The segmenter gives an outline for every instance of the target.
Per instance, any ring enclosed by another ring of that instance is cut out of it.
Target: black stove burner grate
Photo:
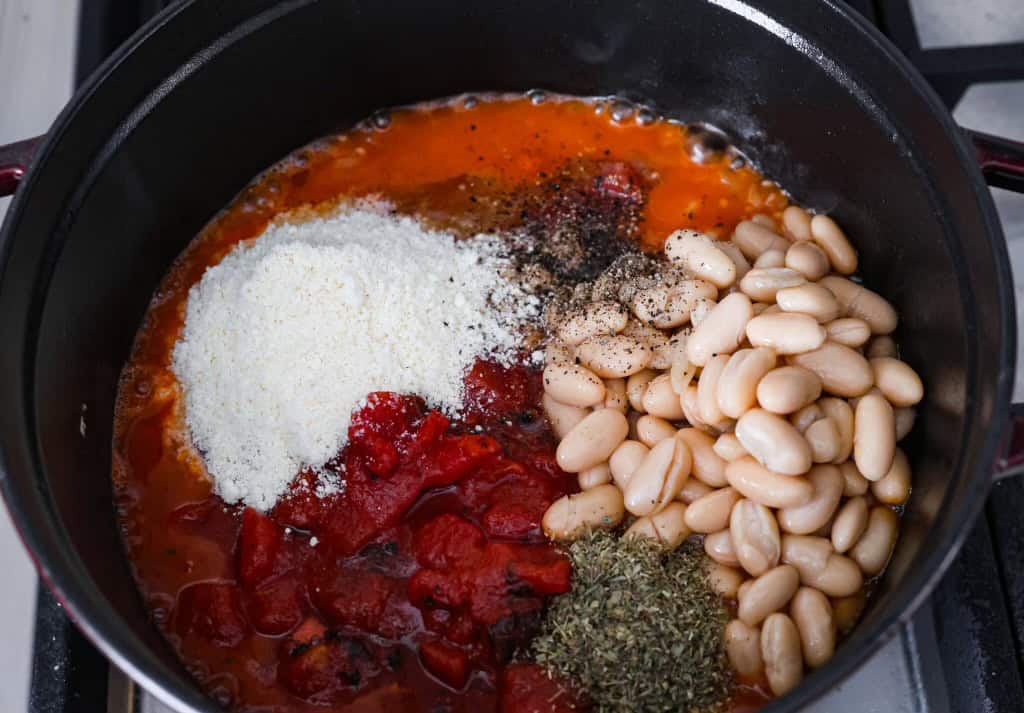
[[[954,713],[972,713],[980,709],[993,713],[1012,713],[1024,708],[1024,520],[1024,481],[1019,479],[997,482],[981,517],[932,598],[931,607],[950,707]],[[34,656],[29,707],[30,713],[97,713],[124,692],[108,687],[109,664],[68,619],[48,590],[39,588]],[[920,70],[952,110],[971,85],[991,82],[1024,79],[1024,42],[945,48],[922,48],[908,0],[849,0],[849,4],[882,30]],[[80,84],[100,62],[150,17],[174,0],[82,0],[77,54],[76,83]]]

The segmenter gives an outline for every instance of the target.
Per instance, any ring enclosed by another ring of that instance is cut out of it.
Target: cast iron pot
[[[8,187],[22,179],[0,239],[0,403],[3,495],[44,579],[87,635],[122,669],[163,700],[183,710],[214,711],[148,619],[124,557],[110,497],[111,421],[118,376],[155,285],[184,246],[254,175],[302,144],[350,125],[379,108],[472,91],[541,88],[578,95],[618,94],[649,102],[672,118],[716,124],[801,202],[835,215],[855,241],[867,281],[899,307],[902,354],[922,375],[929,391],[908,446],[914,469],[914,490],[891,563],[860,624],[831,661],[769,710],[797,710],[852,673],[925,598],[967,534],[999,466],[1000,442],[1007,430],[1016,335],[1009,265],[997,218],[972,146],[922,79],[875,30],[839,4],[773,1],[531,0],[496,4],[438,0],[425,4],[377,0],[193,1],[174,5],[134,36],[80,90],[43,140],[27,172],[13,158],[0,174]],[[1021,186],[1020,147],[989,139],[981,156],[1002,184]]]

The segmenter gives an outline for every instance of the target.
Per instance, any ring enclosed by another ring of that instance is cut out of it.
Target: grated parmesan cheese
[[[173,369],[183,389],[186,423],[194,446],[201,452],[219,495],[229,503],[242,501],[260,510],[270,509],[302,467],[321,467],[344,443],[352,413],[370,392],[382,390],[419,394],[434,406],[456,415],[463,402],[463,376],[477,358],[486,355],[508,363],[515,353],[523,323],[540,318],[541,302],[501,276],[507,265],[499,238],[484,236],[458,242],[449,234],[428,230],[410,218],[389,215],[383,205],[357,204],[311,220],[273,223],[258,239],[238,247],[205,273],[189,294],[184,331],[173,353]]]

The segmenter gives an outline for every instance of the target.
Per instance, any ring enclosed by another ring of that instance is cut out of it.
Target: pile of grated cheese
[[[321,467],[343,446],[352,414],[370,392],[382,390],[418,394],[433,406],[457,415],[463,400],[463,377],[477,357],[485,355],[507,363],[514,357],[522,325],[540,318],[540,300],[502,277],[508,265],[499,238],[485,236],[459,241],[445,233],[428,230],[411,218],[390,215],[384,205],[364,203],[342,207],[327,215],[272,224],[259,238],[234,249],[190,290],[183,333],[173,352],[173,369],[183,389],[186,423],[193,445],[201,452],[218,494],[229,503],[241,502],[268,511],[303,467]]]

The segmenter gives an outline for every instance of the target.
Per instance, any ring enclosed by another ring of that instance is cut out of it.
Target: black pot
[[[673,118],[716,124],[801,202],[834,214],[856,242],[868,284],[889,297],[900,310],[903,355],[924,377],[928,394],[909,444],[916,482],[893,559],[861,622],[830,662],[769,710],[796,710],[847,677],[926,597],[965,537],[988,491],[1009,412],[1016,334],[1009,265],[999,225],[972,147],[923,80],[885,39],[842,6],[772,0],[515,2],[496,5],[443,0],[420,4],[378,0],[251,0],[231,3],[194,1],[178,3],[134,36],[78,92],[39,148],[3,226],[0,270],[0,379],[4,497],[46,583],[58,594],[77,623],[114,662],[150,691],[182,709],[213,710],[148,619],[126,563],[113,513],[110,484],[111,424],[117,379],[153,290],[178,252],[258,172],[312,139],[346,127],[379,108],[470,91],[542,88],[577,95],[619,94],[652,104]],[[1020,173],[1017,147],[995,144],[988,165],[1008,182]],[[10,165],[0,178],[18,179]]]

